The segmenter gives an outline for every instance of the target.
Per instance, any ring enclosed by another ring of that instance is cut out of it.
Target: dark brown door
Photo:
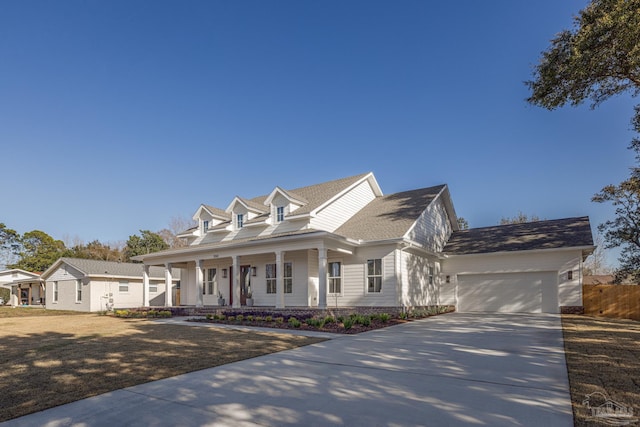
[[[240,267],[240,289],[241,293],[240,298],[241,305],[246,305],[246,301],[248,288],[250,284],[250,273],[251,269],[249,265],[244,265]]]

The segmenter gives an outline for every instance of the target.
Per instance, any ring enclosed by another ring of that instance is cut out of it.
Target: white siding
[[[409,307],[415,307],[436,305],[440,304],[440,281],[439,276],[440,264],[438,260],[406,252],[402,252],[401,257],[402,261],[401,265],[402,269],[402,305]],[[429,284],[429,277],[428,270],[429,266],[433,267],[433,283]]]
[[[380,246],[376,247],[359,249],[355,255],[343,255],[329,254],[328,261],[342,261],[342,294],[337,296],[330,295],[326,298],[328,307],[372,306],[393,307],[398,306],[397,284],[395,270],[395,246]],[[366,269],[366,263],[368,259],[382,259],[382,272],[383,276],[381,293],[371,293],[367,292]]]
[[[457,283],[457,276],[467,274],[525,273],[553,272],[557,275],[558,301],[558,306],[577,306],[582,305],[582,294],[580,273],[582,254],[580,250],[550,250],[548,251],[532,251],[528,252],[456,256],[448,258],[443,265],[443,277],[450,276],[452,282],[448,287],[455,287]],[[456,295],[452,292],[442,292],[441,297],[445,298],[443,303],[450,304],[456,304]],[[573,272],[573,280],[568,280],[567,275],[568,270]]]
[[[311,227],[317,229],[333,232],[376,197],[368,180],[361,183],[320,211],[317,216],[311,220]]]
[[[444,204],[439,197],[425,209],[408,234],[409,239],[421,244],[430,251],[435,252],[441,252],[450,236],[452,232],[451,226]]]

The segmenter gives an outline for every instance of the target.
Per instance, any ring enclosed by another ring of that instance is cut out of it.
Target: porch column
[[[319,261],[318,268],[319,282],[318,308],[323,309],[327,308],[327,248],[319,248],[318,251]]]
[[[203,307],[203,260],[197,260],[196,263],[196,307]]]
[[[285,308],[285,294],[284,290],[283,269],[283,258],[284,252],[278,251],[276,254],[276,308]]]
[[[145,307],[149,307],[150,305],[149,288],[149,278],[150,266],[148,265],[144,265],[143,268],[143,306]]]
[[[241,304],[240,297],[241,299],[240,280],[240,256],[232,256],[233,266],[233,275],[232,279],[233,297],[233,301],[232,308],[240,308]]]
[[[165,263],[165,288],[166,286],[165,295],[165,307],[171,307],[173,303],[172,302],[172,278],[171,263]]]

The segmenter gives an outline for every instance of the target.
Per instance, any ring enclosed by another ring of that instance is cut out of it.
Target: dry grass
[[[603,425],[594,423],[588,408],[582,403],[588,393],[599,392],[603,393],[613,400],[633,409],[637,415],[640,410],[640,321],[601,318],[573,315],[563,315],[562,319],[566,354],[574,415],[574,426],[582,426]]]
[[[273,332],[251,332],[162,324],[142,319],[120,319],[92,314],[47,316],[43,317],[20,317],[21,313],[15,312],[18,317],[0,319],[0,421],[6,420],[106,392],[147,382],[314,343],[324,339],[295,336]]]
[[[23,317],[57,316],[64,315],[78,315],[84,313],[72,311],[47,310],[43,308],[27,307],[20,307],[0,306],[0,319],[4,318]]]

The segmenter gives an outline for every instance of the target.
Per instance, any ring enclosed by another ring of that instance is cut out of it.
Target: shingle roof
[[[335,233],[353,239],[367,241],[400,238],[405,235],[427,207],[443,189],[445,185],[431,187],[403,192],[377,197],[336,230]]]
[[[369,174],[368,173],[348,177],[313,185],[290,190],[283,190],[290,196],[295,199],[305,202],[305,205],[292,212],[291,215],[303,215],[311,212],[356,182]],[[237,197],[248,205],[261,212],[268,213],[268,208],[263,204],[269,196],[268,194],[248,199]],[[231,215],[224,210],[207,205],[205,205],[209,210],[219,212],[227,218],[231,218]]]
[[[142,277],[143,273],[143,264],[137,263],[128,263],[112,261],[106,261],[63,257],[59,260],[81,271],[86,275],[106,275],[129,277]],[[150,267],[150,277],[155,278],[164,278],[164,268],[160,267]]]
[[[202,205],[213,215],[222,218],[226,219],[230,219],[231,218],[231,214],[226,212],[225,210],[208,205]]]
[[[513,224],[463,230],[457,231],[453,233],[444,249],[445,253],[455,255],[542,249],[553,249],[569,247],[579,247],[592,246],[593,242],[590,224],[588,216],[571,218],[533,222],[529,223]]]
[[[292,212],[291,215],[297,215],[308,214],[356,182],[369,174],[369,173],[357,175],[318,184],[285,191],[307,201],[305,205]],[[250,199],[254,202],[263,204],[268,195],[266,195]]]

